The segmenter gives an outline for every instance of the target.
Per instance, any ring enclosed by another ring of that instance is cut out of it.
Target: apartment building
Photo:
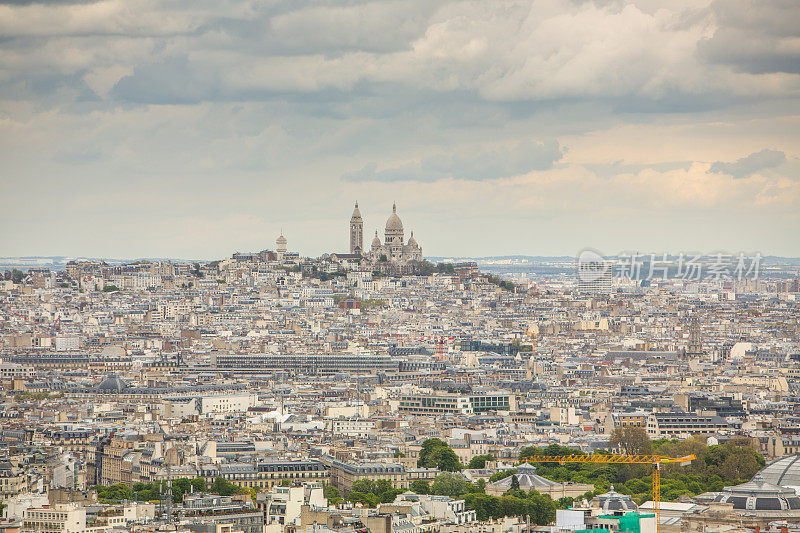
[[[685,435],[703,435],[712,434],[722,430],[729,430],[734,429],[724,418],[714,415],[706,416],[685,412],[659,412],[649,414],[647,421],[647,433],[652,438],[658,438]]]
[[[314,460],[294,461],[280,461],[276,460],[253,463],[234,463],[204,466],[196,473],[211,483],[217,477],[221,477],[234,484],[248,488],[269,489],[285,480],[292,482],[305,482],[314,481],[322,483],[326,482],[330,476],[330,472],[322,462]]]
[[[200,493],[185,495],[183,504],[179,509],[187,523],[205,526],[227,524],[233,526],[231,531],[239,531],[243,533],[264,533],[264,518],[263,513],[256,509],[251,501],[245,501],[236,497]]]
[[[211,364],[217,367],[218,371],[230,371],[239,374],[266,374],[283,371],[293,374],[320,375],[331,375],[343,372],[359,373],[384,371],[385,372],[397,372],[399,361],[387,356],[379,356],[364,354],[341,353],[319,354],[230,354],[212,353],[211,358]]]
[[[629,426],[647,428],[649,413],[644,411],[634,411],[632,412],[613,412],[607,413],[604,423],[604,431],[608,434],[612,433],[614,429],[627,427]]]
[[[257,508],[264,514],[265,533],[284,533],[286,526],[300,526],[301,510],[303,505],[309,505],[322,508],[327,507],[327,502],[323,494],[323,487],[321,483],[314,482],[293,485],[288,487],[280,486],[274,486],[269,492],[257,494]]]
[[[343,493],[350,491],[354,482],[364,479],[375,481],[383,479],[390,481],[395,488],[406,488],[408,484],[408,478],[406,470],[401,464],[395,463],[364,462],[348,463],[337,460],[330,460],[330,483]]]
[[[465,394],[447,393],[434,393],[430,394],[416,393],[402,395],[398,408],[398,412],[422,415],[455,414],[469,415],[491,411],[514,411],[518,408],[515,395],[499,391],[494,393]]]
[[[30,366],[17,363],[5,362],[0,362],[0,377],[3,381],[15,379],[31,379],[34,375],[34,368]]]
[[[82,533],[86,528],[86,512],[84,508],[66,504],[57,504],[53,507],[47,506],[32,508],[24,510],[21,533],[40,533],[44,532],[53,533]]]
[[[328,420],[327,425],[332,434],[353,437],[366,438],[374,434],[376,425],[375,420],[354,417],[352,418],[340,418]]]

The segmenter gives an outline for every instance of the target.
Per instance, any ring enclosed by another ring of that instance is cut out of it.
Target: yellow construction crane
[[[660,465],[676,463],[687,465],[697,457],[693,454],[679,458],[675,458],[657,455],[611,455],[593,454],[591,455],[576,455],[550,456],[536,455],[521,459],[527,462],[556,462],[561,464],[570,463],[615,464],[649,464],[653,466],[652,484],[653,504],[656,523],[656,531],[660,533]]]

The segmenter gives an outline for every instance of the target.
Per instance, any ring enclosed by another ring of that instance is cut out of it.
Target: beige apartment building
[[[354,483],[359,480],[365,479],[376,481],[383,479],[390,481],[395,488],[406,488],[408,484],[408,477],[406,469],[401,464],[395,463],[362,462],[356,463],[347,463],[333,459],[330,463],[330,483],[343,493],[350,491]]]

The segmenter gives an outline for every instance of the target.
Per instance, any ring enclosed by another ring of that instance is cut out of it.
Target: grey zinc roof
[[[518,465],[516,476],[520,486],[520,489],[528,491],[533,488],[542,487],[549,487],[560,486],[561,484],[543,477],[535,473],[537,469],[531,465]],[[509,476],[491,484],[492,486],[506,489],[510,488],[513,476]]]
[[[800,455],[790,455],[771,462],[759,472],[764,480],[768,483],[784,487],[795,487],[800,486]]]

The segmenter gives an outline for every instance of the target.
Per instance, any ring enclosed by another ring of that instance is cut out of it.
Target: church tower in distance
[[[363,254],[363,221],[358,207],[358,203],[357,201],[350,221],[350,254],[356,254],[360,255]]]

